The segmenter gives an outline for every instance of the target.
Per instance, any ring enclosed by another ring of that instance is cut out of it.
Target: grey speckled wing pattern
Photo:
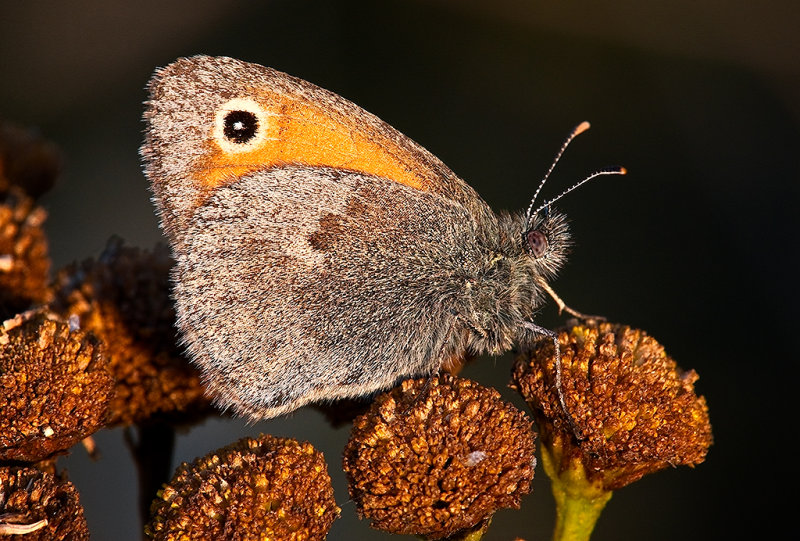
[[[254,173],[216,192],[196,213],[186,235],[185,252],[178,255],[175,286],[180,326],[193,357],[207,370],[211,390],[242,412],[269,417],[289,411],[309,401],[364,394],[393,384],[401,375],[429,373],[461,346],[454,314],[466,279],[478,276],[475,254],[464,253],[463,246],[476,246],[476,224],[461,206],[437,195],[426,193],[377,177],[333,169],[286,167]]]

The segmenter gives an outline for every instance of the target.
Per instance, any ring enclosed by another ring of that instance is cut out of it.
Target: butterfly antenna
[[[589,122],[584,121],[574,128],[563,143],[554,159],[535,192],[526,213],[526,223],[530,224],[530,221],[535,212],[531,212],[537,198],[541,190],[563,154],[573,139],[590,128]]]
[[[590,180],[597,177],[607,175],[623,175],[627,174],[626,168],[618,166],[615,166],[597,171],[593,173],[564,191],[557,196],[547,201],[533,212],[530,216],[537,214],[538,212],[547,207],[567,194]]]

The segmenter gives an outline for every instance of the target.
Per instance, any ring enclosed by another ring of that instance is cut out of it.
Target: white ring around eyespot
[[[265,140],[269,125],[268,120],[269,114],[255,100],[248,98],[234,98],[218,107],[215,117],[213,136],[215,141],[222,150],[229,153],[239,153],[252,150],[257,147]],[[256,117],[258,122],[258,128],[253,138],[245,143],[235,143],[227,139],[224,133],[225,122],[225,118],[231,111],[245,111],[253,113]]]

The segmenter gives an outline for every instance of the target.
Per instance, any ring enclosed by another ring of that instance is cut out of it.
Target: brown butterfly
[[[179,330],[193,361],[202,369],[209,389],[221,406],[255,418],[275,417],[313,401],[359,396],[389,387],[404,377],[432,374],[446,363],[469,352],[499,354],[544,334],[554,340],[555,334],[534,324],[533,318],[548,292],[565,308],[548,284],[564,262],[570,238],[564,216],[552,210],[549,204],[575,186],[535,210],[533,202],[526,213],[494,213],[478,194],[432,154],[375,116],[335,94],[273,69],[224,57],[198,56],[180,59],[155,73],[149,84],[146,139],[141,151],[160,218],[176,259],[173,278]],[[581,183],[598,175],[623,173],[622,168],[596,172]],[[572,134],[565,144],[589,125],[583,124]]]

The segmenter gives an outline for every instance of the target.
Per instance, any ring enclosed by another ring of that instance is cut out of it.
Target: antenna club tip
[[[574,135],[576,136],[588,130],[591,126],[589,122],[587,121],[582,121],[574,130]]]
[[[623,167],[619,167],[618,170],[620,175],[626,175],[628,172],[627,168]]]

